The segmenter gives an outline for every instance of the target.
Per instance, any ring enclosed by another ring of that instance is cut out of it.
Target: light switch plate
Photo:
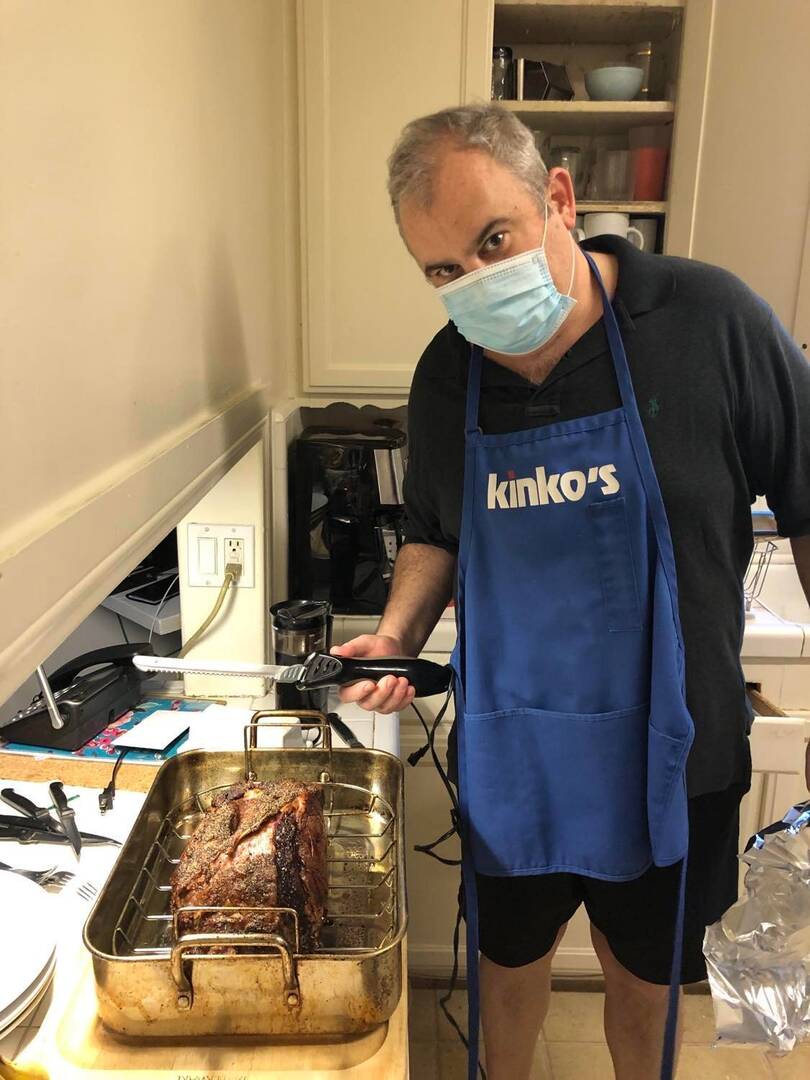
[[[188,585],[192,587],[219,587],[223,584],[226,561],[225,552],[226,538],[238,538],[243,541],[244,551],[243,572],[237,584],[237,588],[254,588],[255,584],[254,525],[190,523],[187,528],[187,567]],[[212,540],[216,545],[216,557],[213,563],[216,568],[214,572],[206,572],[206,568],[212,565],[210,544]]]

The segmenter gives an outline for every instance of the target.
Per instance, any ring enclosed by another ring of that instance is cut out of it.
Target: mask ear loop
[[[547,232],[548,221],[549,215],[549,206],[547,202],[544,206],[544,231],[540,246],[540,250],[545,251],[545,243]]]
[[[574,241],[572,231],[568,233],[572,248],[572,263],[571,274],[568,288],[565,296],[571,297],[575,274],[576,264],[576,245]],[[547,202],[544,208],[544,232],[540,247],[545,252],[545,243],[550,209]]]
[[[566,296],[570,297],[571,295],[574,281],[576,264],[576,257],[577,247],[574,241],[573,235],[571,231],[569,231],[569,238],[571,242],[572,250],[572,263],[571,276]]]

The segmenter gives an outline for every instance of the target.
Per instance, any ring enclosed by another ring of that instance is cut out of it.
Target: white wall
[[[2,329],[0,403],[0,700],[7,696],[256,439],[270,398],[286,396],[294,373],[297,330],[295,265],[289,258],[295,203],[294,0],[70,0],[4,0],[0,41],[0,325]]]
[[[267,661],[267,617],[266,526],[269,497],[266,479],[265,446],[257,442],[177,526],[183,640],[187,641],[208,616],[218,596],[219,587],[188,586],[188,525],[193,524],[223,524],[252,525],[254,530],[254,587],[231,588],[216,619],[188,655],[189,661],[202,658],[262,663]],[[260,695],[265,691],[263,680],[240,677],[228,678],[190,674],[185,679],[186,692],[197,696]]]

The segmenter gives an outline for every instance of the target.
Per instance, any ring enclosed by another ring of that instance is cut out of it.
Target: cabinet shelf
[[[617,202],[609,201],[577,200],[576,209],[578,215],[596,212],[612,212],[625,213],[636,216],[643,216],[662,215],[666,214],[668,206],[666,201],[621,201]]]
[[[682,0],[590,0],[559,0],[539,3],[534,0],[514,0],[510,3],[501,3],[496,0],[494,25],[495,43],[544,44],[622,44],[641,41],[661,42],[670,36],[685,7]]]
[[[669,101],[525,101],[504,100],[499,102],[503,107],[517,114],[529,127],[541,129],[546,134],[606,134],[624,132],[631,127],[651,125],[665,125],[673,122],[674,114],[674,103]]]

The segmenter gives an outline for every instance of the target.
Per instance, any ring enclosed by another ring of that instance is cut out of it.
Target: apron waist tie
[[[680,977],[682,969],[686,886],[688,854],[688,849],[682,861],[679,881],[678,902],[674,936],[668,1007],[663,1044],[660,1080],[673,1080],[675,1068],[676,1040],[679,1005]]]

